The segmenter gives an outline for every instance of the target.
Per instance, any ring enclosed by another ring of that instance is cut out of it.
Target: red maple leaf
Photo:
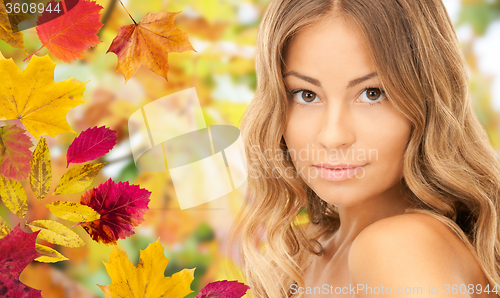
[[[196,52],[188,40],[188,35],[177,28],[174,23],[174,19],[180,12],[162,12],[154,14],[149,13],[137,24],[130,14],[129,15],[135,24],[128,25],[119,27],[119,33],[113,40],[107,52],[112,52],[116,54],[118,58],[117,72],[119,71],[125,76],[125,82],[136,73],[142,64],[150,69],[157,74],[167,79],[167,73],[169,68],[168,59],[168,53],[173,52],[182,52],[192,50]]]
[[[213,297],[222,298],[239,298],[243,296],[247,291],[250,287],[242,283],[236,281],[232,281],[222,280],[223,281],[218,281],[210,283],[203,288],[198,294],[195,298],[209,298]]]
[[[123,239],[134,234],[134,226],[138,225],[144,221],[143,216],[148,209],[149,198],[151,194],[148,190],[142,189],[137,185],[129,185],[128,181],[115,183],[111,178],[104,183],[100,184],[97,188],[93,188],[84,193],[80,200],[80,204],[89,206],[95,210],[100,214],[100,219],[94,221],[79,223],[95,241],[107,244],[115,244],[118,239]]]
[[[46,4],[46,7],[50,4],[52,8],[57,6],[61,7],[60,12],[56,14],[52,11],[45,10],[39,18],[37,24],[36,31],[43,46],[31,55],[33,55],[45,47],[56,57],[65,62],[69,62],[83,57],[83,52],[101,42],[96,34],[103,25],[100,21],[100,11],[103,7],[97,4],[93,1],[83,0],[63,0],[56,2],[52,0]]]
[[[35,250],[35,241],[39,231],[32,233],[26,233],[21,230],[18,224],[9,234],[0,240],[0,297],[33,298],[41,298],[41,291],[27,286],[19,281],[19,275],[30,262],[36,258],[43,255]]]
[[[25,130],[13,124],[0,127],[0,174],[7,178],[18,180],[27,180],[31,165],[30,164],[32,153],[29,149],[33,144],[30,139],[25,133]]]
[[[76,138],[74,140],[67,150],[67,166],[71,163],[81,163],[93,160],[106,154],[113,148],[117,140],[117,132],[103,126],[88,129],[84,131]]]

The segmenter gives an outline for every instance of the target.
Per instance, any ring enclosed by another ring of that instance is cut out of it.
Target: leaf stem
[[[134,23],[136,25],[137,25],[136,21],[135,21],[124,5],[121,0],[119,0],[119,1],[127,13]]]
[[[45,45],[42,45],[40,48],[30,55],[24,59],[23,60],[24,63],[26,60],[34,55],[40,51]]]
[[[67,10],[64,0],[61,0],[61,1],[65,15],[67,12]]]

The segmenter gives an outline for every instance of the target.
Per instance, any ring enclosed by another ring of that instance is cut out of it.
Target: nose
[[[356,140],[356,137],[354,132],[352,115],[349,112],[344,102],[340,101],[336,101],[336,104],[330,104],[323,110],[321,125],[321,129],[317,136],[317,141],[328,149],[341,149],[353,145]],[[333,101],[327,101],[330,103]]]

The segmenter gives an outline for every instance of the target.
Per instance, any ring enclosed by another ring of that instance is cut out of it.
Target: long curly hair
[[[241,128],[248,168],[248,187],[244,203],[230,233],[228,249],[236,249],[244,277],[255,297],[295,297],[289,290],[292,283],[304,287],[303,275],[312,254],[321,255],[323,250],[318,238],[332,234],[338,229],[340,222],[336,207],[325,202],[301,180],[288,156],[283,134],[287,121],[289,106],[282,73],[285,53],[295,34],[305,27],[339,13],[359,29],[369,46],[376,70],[389,100],[412,124],[412,130],[404,156],[403,184],[412,206],[405,213],[426,213],[435,217],[451,228],[472,252],[491,284],[500,284],[500,267],[499,216],[500,165],[496,152],[475,113],[469,96],[467,68],[453,25],[441,0],[272,0],[268,7],[259,28],[256,53],[257,90],[242,119]],[[304,208],[311,220],[307,227],[297,224],[296,217]]]

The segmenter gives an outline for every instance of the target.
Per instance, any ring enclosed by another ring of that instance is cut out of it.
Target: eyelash
[[[385,90],[379,87],[375,86],[369,86],[364,89],[359,93],[358,97],[364,92],[368,90],[369,89],[378,89],[380,90],[383,97],[384,98],[386,97]],[[292,97],[297,93],[303,91],[307,91],[316,94],[316,93],[306,89],[293,89],[295,90],[287,91],[287,93]],[[383,103],[382,102],[382,100],[381,100],[377,102],[369,103],[362,102],[359,104],[372,106]],[[295,103],[302,107],[304,107],[310,105],[310,104],[298,102],[299,101],[294,100]]]

